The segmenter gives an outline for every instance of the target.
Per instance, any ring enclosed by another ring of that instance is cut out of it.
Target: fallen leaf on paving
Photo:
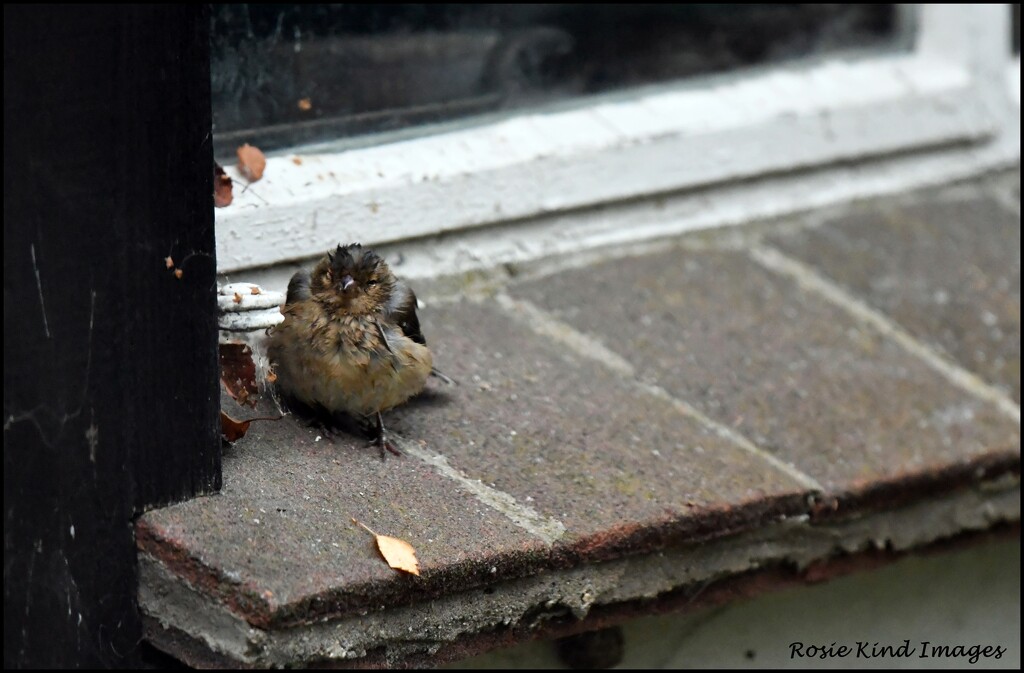
[[[414,575],[419,576],[418,562],[415,555],[415,550],[409,543],[397,538],[377,534],[376,539],[377,545],[390,567],[407,572]]]
[[[297,156],[292,158],[292,162],[296,165],[302,165],[302,159]]]
[[[263,153],[257,148],[248,144],[245,144],[237,149],[237,153],[239,161],[238,168],[242,175],[251,182],[259,181],[263,174],[266,164],[266,159]]]
[[[244,437],[250,425],[251,421],[238,421],[230,416],[222,410],[220,413],[222,434],[227,441],[232,443]]]
[[[174,266],[173,258],[169,256],[165,258],[165,264],[167,269],[171,269],[175,267]]]
[[[175,269],[174,274],[176,278],[180,280],[183,276],[183,270],[181,269]]]
[[[253,286],[251,289],[251,294],[253,295],[257,295],[261,294],[261,290],[259,287]]]
[[[220,165],[214,162],[214,199],[215,207],[221,208],[230,205],[233,199],[231,179]]]
[[[298,101],[297,105],[300,110],[304,111],[308,111],[312,109],[312,103],[310,98],[303,98]]]
[[[242,298],[241,294],[236,292],[235,294],[234,292],[234,299],[235,303],[241,303],[242,299]]]
[[[221,409],[220,415],[221,421],[222,435],[227,441],[232,443],[245,436],[251,423],[255,421],[279,421],[284,416],[270,417],[258,417],[240,421],[233,418]]]
[[[400,539],[378,534],[364,524],[351,517],[352,522],[374,535],[378,548],[384,558],[392,569],[400,570],[414,575],[419,576],[418,561],[416,557],[414,548],[408,543]]]

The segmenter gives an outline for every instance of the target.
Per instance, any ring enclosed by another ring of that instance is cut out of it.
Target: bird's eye
[[[378,285],[378,281],[376,280],[368,280],[366,284],[367,287],[372,287]]]

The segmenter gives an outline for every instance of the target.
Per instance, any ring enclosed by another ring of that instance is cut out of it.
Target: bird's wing
[[[300,270],[293,275],[288,285],[285,305],[287,306],[311,298],[310,281],[310,275],[308,271]]]
[[[397,281],[394,290],[384,308],[383,315],[386,322],[396,325],[406,337],[417,343],[425,345],[425,339],[422,333],[416,311],[417,301],[413,290],[400,281]]]
[[[417,307],[417,300],[412,289],[400,281],[396,281],[395,289],[384,308],[383,316],[386,322],[396,325],[406,337],[419,344],[426,346],[416,311]],[[441,379],[450,385],[458,384],[455,380],[440,371],[435,367],[431,367],[431,374]],[[386,340],[379,322],[377,326],[381,332],[381,336]]]

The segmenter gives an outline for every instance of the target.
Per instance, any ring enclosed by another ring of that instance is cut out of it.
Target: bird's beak
[[[355,284],[354,279],[349,275],[344,275],[341,279],[343,291],[347,291],[351,286]]]

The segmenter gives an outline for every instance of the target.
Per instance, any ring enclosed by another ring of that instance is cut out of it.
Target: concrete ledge
[[[225,453],[222,493],[145,514],[136,526],[142,576],[140,599],[151,642],[191,664],[216,666],[423,665],[548,633],[569,633],[660,606],[683,606],[694,594],[752,576],[751,587],[819,578],[863,555],[899,553],[1020,521],[1019,343],[1020,337],[1019,173],[727,232],[707,232],[639,251],[621,248],[582,263],[566,259],[519,268],[504,283],[447,280],[423,287],[423,326],[438,365],[463,385],[434,388],[387,419],[405,455],[384,463],[356,437],[326,441],[293,418],[255,425]],[[416,547],[422,576],[398,575],[382,562],[366,533],[351,525],[351,516]]]
[[[795,568],[802,581],[819,581],[839,571],[840,561],[871,551],[903,552],[969,532],[989,530],[996,524],[1020,520],[1020,478],[1007,477],[934,501],[927,501],[894,511],[826,524],[814,524],[805,517],[783,520],[759,530],[707,543],[662,549],[656,553],[544,573],[452,595],[406,607],[363,612],[347,618],[271,631],[255,628],[225,606],[167,569],[159,560],[147,554],[140,555],[141,601],[149,618],[148,637],[192,665],[273,667],[349,661],[363,666],[375,660],[388,667],[422,662],[445,649],[456,649],[445,656],[475,654],[489,644],[522,640],[553,624],[564,625],[584,621],[593,610],[597,614],[622,609],[639,601],[669,600],[693,593],[721,580],[779,567]],[[761,591],[784,583],[782,577],[759,582]],[[470,647],[473,639],[486,639]]]

